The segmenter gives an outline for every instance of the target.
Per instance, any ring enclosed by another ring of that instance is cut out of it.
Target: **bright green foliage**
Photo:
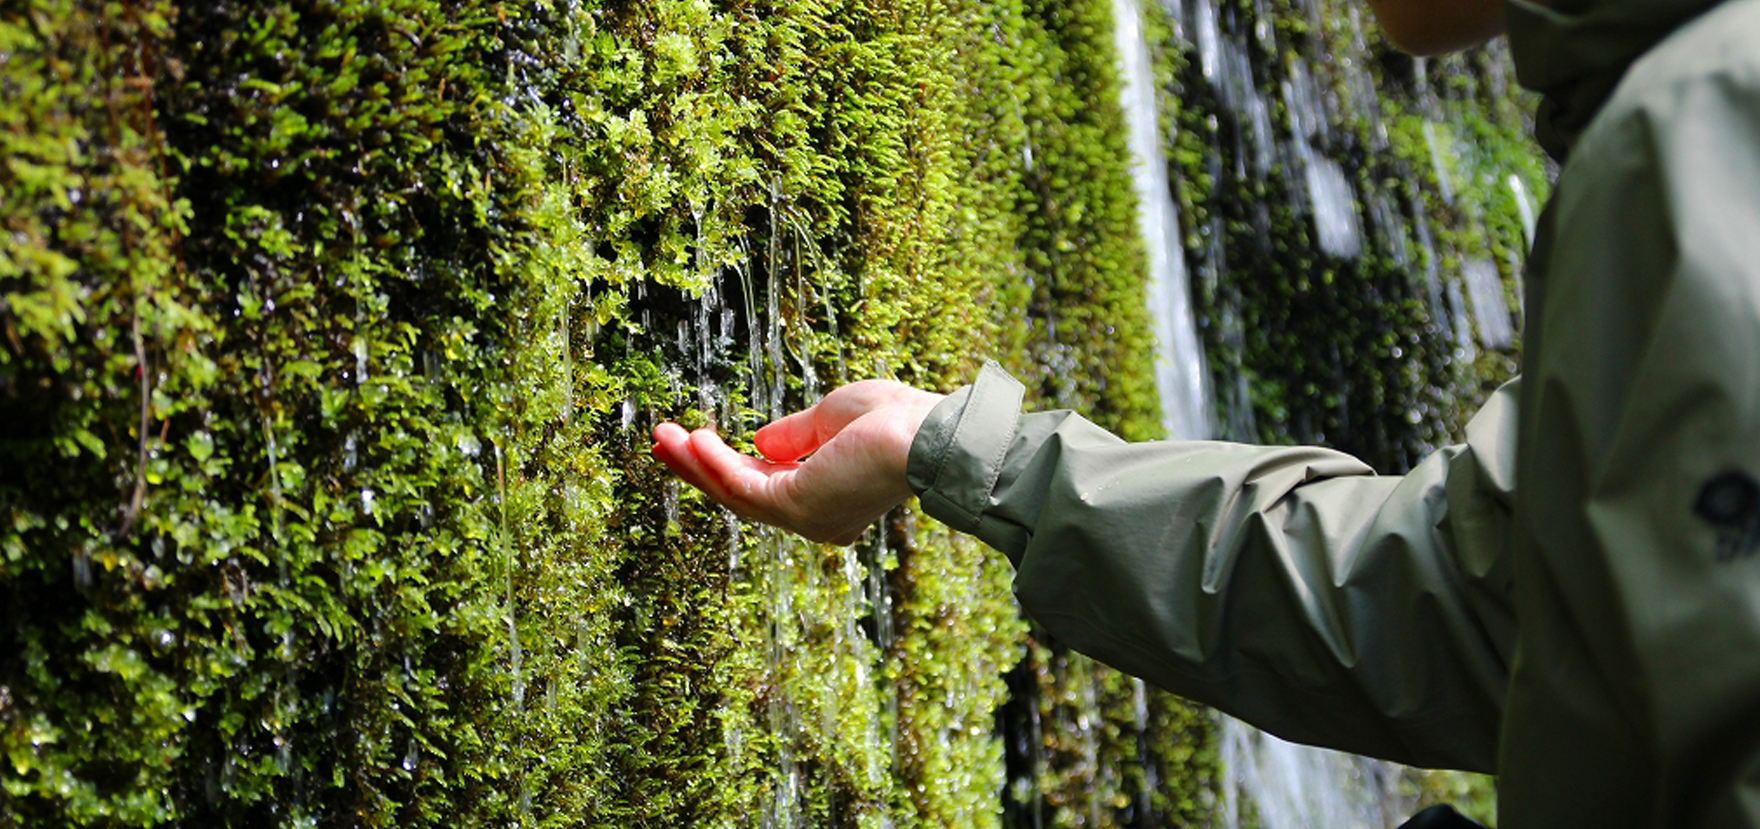
[[[941,388],[957,384],[987,355],[1021,367],[1052,358],[1072,383],[1041,376],[1044,394],[1096,408],[1116,429],[1146,435],[1156,419],[1138,293],[1142,275],[1116,110],[1107,5],[712,3],[684,0],[583,4],[328,0],[135,4],[38,0],[7,5],[0,20],[0,240],[0,603],[0,825],[750,825],[755,818],[831,826],[995,825],[1005,761],[991,724],[1024,642],[1002,560],[904,511],[851,551],[819,548],[742,525],[676,485],[647,456],[647,429],[660,417],[719,423],[732,437],[857,375],[891,374]],[[1179,724],[1151,741],[1162,774],[1208,775]],[[1107,727],[1120,758],[1135,757],[1134,718]]]
[[[1111,3],[1029,2],[1025,39],[1045,43],[1027,77],[1030,105],[1051,116],[1031,123],[1025,152],[1031,153],[1021,177],[1028,197],[1023,243],[1033,279],[1027,307],[1034,328],[1028,362],[1011,367],[1030,385],[1036,382],[1047,400],[1061,406],[1080,408],[1095,421],[1131,440],[1159,438],[1153,366],[1154,345],[1143,304],[1142,256],[1128,166],[1118,162],[1129,157],[1120,120],[1094,102],[1118,100],[1119,86],[1112,47]]]

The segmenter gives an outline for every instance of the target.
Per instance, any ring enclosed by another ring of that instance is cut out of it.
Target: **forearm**
[[[1016,588],[1025,609],[1062,641],[1121,669],[1229,711],[1289,738],[1419,763],[1486,769],[1492,764],[1512,621],[1508,616],[1501,555],[1505,508],[1498,490],[1507,470],[1481,464],[1483,452],[1512,453],[1498,432],[1477,447],[1452,448],[1403,478],[1381,478],[1353,458],[1328,450],[1195,442],[1127,444],[1068,412],[1020,415],[998,403],[1005,378],[990,374],[932,414],[912,451],[912,479],[928,510],[1004,551],[1017,565]],[[979,504],[976,515],[949,512],[948,503]]]

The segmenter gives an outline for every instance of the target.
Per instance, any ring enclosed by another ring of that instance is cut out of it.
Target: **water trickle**
[[[678,526],[680,484],[676,478],[668,478],[665,483],[662,490],[662,508],[665,521],[665,526],[669,531]]]
[[[273,699],[274,715],[273,733],[271,740],[276,749],[276,764],[281,774],[288,775],[294,770],[294,740],[289,728],[298,720],[298,655],[294,631],[290,628],[282,632],[278,655],[280,660],[285,666]]]
[[[266,411],[260,416],[265,437],[272,515],[271,528],[272,538],[279,543],[282,537],[282,492],[279,479],[278,460],[278,449],[272,426]],[[286,577],[286,570],[284,562],[281,566],[281,575],[284,582]],[[279,559],[279,544],[277,544],[277,556]],[[263,383],[267,385],[266,374]]]
[[[710,323],[717,309],[725,309],[717,281],[711,280],[693,310],[690,328],[695,332],[695,363],[698,376],[699,401],[705,411],[714,414],[720,393],[711,379],[711,370],[715,356],[719,352],[712,336]],[[690,354],[691,349],[685,346],[683,340],[687,338],[685,321],[680,321],[681,349]]]
[[[1509,347],[1514,341],[1514,333],[1500,275],[1494,262],[1483,259],[1473,259],[1463,263],[1461,272],[1470,302],[1480,341],[1484,348],[1495,350]]]
[[[1507,178],[1507,183],[1514,201],[1516,205],[1526,240],[1531,246],[1534,240],[1536,228],[1535,208],[1526,187],[1519,175],[1511,173]]]
[[[1383,249],[1387,251],[1396,267],[1404,268],[1410,264],[1411,256],[1405,235],[1402,231],[1404,222],[1391,195],[1381,188],[1372,188],[1369,194],[1368,203],[1370,214],[1378,231],[1377,236]]]
[[[573,303],[568,301],[559,316],[558,348],[562,357],[562,370],[559,380],[563,395],[562,418],[565,423],[571,420],[575,404],[574,397],[574,371],[570,333],[570,321]]]
[[[1150,725],[1148,705],[1148,695],[1145,682],[1138,678],[1132,678],[1132,689],[1134,721],[1139,739],[1139,760],[1141,771],[1144,776],[1144,783],[1136,807],[1141,814],[1151,814],[1150,793],[1159,791],[1161,784],[1156,766],[1145,744]]]
[[[1099,788],[1104,791],[1113,788],[1106,785],[1106,778],[1111,772],[1110,765],[1101,765],[1099,739],[1095,723],[1104,721],[1104,717],[1098,706],[1093,681],[1083,681],[1080,686],[1079,705],[1076,722],[1081,752],[1081,762],[1090,772],[1091,777],[1100,783]],[[1087,799],[1089,809],[1086,825],[1093,826],[1100,825],[1101,798],[1091,797]]]
[[[1301,63],[1291,63],[1289,78],[1281,87],[1289,115],[1292,133],[1289,144],[1292,161],[1303,177],[1308,211],[1313,217],[1320,247],[1327,253],[1342,258],[1356,257],[1361,249],[1361,230],[1356,208],[1359,198],[1339,163],[1316,150],[1315,141],[1325,142],[1331,138],[1331,128],[1326,108],[1312,79]]]
[[[1468,304],[1464,296],[1459,279],[1447,282],[1446,293],[1450,310],[1449,317],[1454,334],[1456,346],[1455,358],[1457,362],[1468,362],[1475,358],[1478,351],[1474,341],[1472,324],[1467,310]]]
[[[873,614],[876,645],[883,653],[891,649],[896,639],[896,629],[894,613],[894,597],[886,572],[896,565],[896,556],[890,548],[886,532],[879,532],[877,536],[877,549],[874,560],[869,564],[866,576],[865,589],[869,606]]]
[[[634,423],[636,415],[636,411],[634,403],[632,399],[627,398],[621,402],[619,409],[619,414],[620,430],[627,432]]]
[[[787,691],[786,682],[792,660],[793,639],[798,622],[793,609],[793,585],[788,551],[794,542],[773,527],[763,526],[755,529],[755,543],[767,558],[763,587],[769,599],[764,623],[767,694],[765,707],[768,730],[774,736],[777,753],[774,790],[760,825],[780,829],[792,829],[800,825],[800,771],[794,754],[800,728],[797,714]],[[815,568],[805,568],[809,574]]]
[[[363,336],[357,335],[352,340],[351,349],[355,359],[355,380],[357,384],[365,383],[368,378],[368,358],[369,354],[367,341]]]
[[[480,454],[481,444],[475,435],[469,432],[465,432],[456,437],[455,444],[459,452],[468,458],[475,458]]]
[[[92,558],[89,542],[76,550],[72,558],[72,573],[76,588],[82,593],[90,590],[94,583],[94,574],[92,568]]]
[[[728,571],[737,578],[743,575],[742,567],[743,559],[742,552],[743,548],[741,527],[742,523],[736,514],[722,506],[720,513],[726,534],[729,553]]]
[[[512,699],[516,711],[524,711],[525,687],[523,673],[523,655],[517,622],[517,611],[514,589],[514,574],[516,563],[507,510],[507,490],[504,459],[501,445],[495,444],[494,451],[496,466],[500,527],[499,540],[502,556],[505,612],[509,646]]]
[[[1220,754],[1225,773],[1222,825],[1226,829],[1242,827],[1242,797],[1250,799],[1261,829],[1305,829],[1309,827],[1338,827],[1342,829],[1376,829],[1397,824],[1411,808],[1413,799],[1400,793],[1398,773],[1388,764],[1344,753],[1290,743],[1233,720],[1226,720],[1221,730]]]
[[[1446,204],[1454,204],[1454,194],[1452,178],[1448,168],[1447,159],[1453,156],[1452,149],[1442,146],[1443,142],[1438,136],[1435,122],[1426,119],[1421,127],[1432,166],[1434,175],[1440,188],[1442,198]]]
[[[1148,255],[1148,303],[1156,338],[1156,381],[1163,404],[1163,428],[1169,437],[1194,438],[1209,432],[1207,373],[1190,301],[1189,279],[1180,238],[1178,211],[1169,189],[1152,66],[1136,0],[1114,0],[1115,40],[1123,65],[1121,103],[1128,125],[1128,141],[1132,156],[1133,183],[1139,205],[1139,227]],[[1270,136],[1268,115],[1265,136]]]
[[[768,393],[764,398],[754,395],[753,402],[764,404],[767,417],[772,420],[783,417],[784,372],[782,320],[780,308],[780,295],[785,282],[779,230],[776,226],[778,219],[778,206],[781,196],[779,183],[773,186],[772,202],[768,283],[765,293],[765,325],[763,347],[767,370],[765,389]]]
[[[1219,72],[1220,38],[1218,24],[1214,8],[1210,0],[1196,0],[1193,4],[1194,38],[1200,60],[1200,66],[1203,76],[1213,84],[1216,84]]]
[[[1360,229],[1356,212],[1357,196],[1339,164],[1331,159],[1317,156],[1307,158],[1306,181],[1322,250],[1335,256],[1347,258],[1356,256],[1360,250]]]

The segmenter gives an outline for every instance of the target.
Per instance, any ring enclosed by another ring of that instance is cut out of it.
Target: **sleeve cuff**
[[[932,410],[914,436],[907,464],[907,480],[920,499],[926,513],[961,532],[976,533],[982,516],[988,507],[1006,455],[1019,426],[1024,387],[993,362],[986,362],[974,383],[948,396]]]

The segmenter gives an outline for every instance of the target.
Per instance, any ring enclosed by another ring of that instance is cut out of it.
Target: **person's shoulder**
[[[1760,0],[1726,0],[1681,27],[1634,62],[1607,105],[1611,111],[1634,108],[1669,111],[1689,102],[1696,88],[1718,95],[1746,92],[1750,100],[1760,89]]]
[[[1572,150],[1568,166],[1605,172],[1610,168],[1653,169],[1653,160],[1659,155],[1672,158],[1704,148],[1704,141],[1742,140],[1760,120],[1760,0],[1726,0],[1677,29],[1633,63]]]

